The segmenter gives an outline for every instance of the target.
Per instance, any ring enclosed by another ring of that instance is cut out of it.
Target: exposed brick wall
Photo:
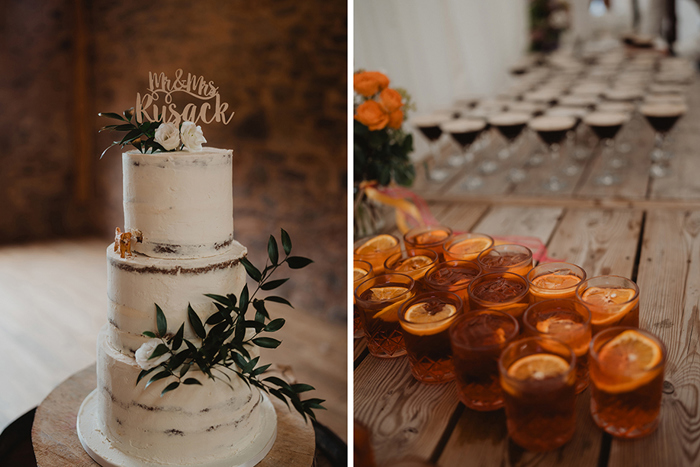
[[[281,226],[290,232],[297,254],[312,257],[317,263],[296,274],[284,291],[295,305],[337,319],[345,319],[346,235],[346,2],[342,0],[217,1],[111,2],[100,0],[85,3],[90,25],[92,111],[120,111],[132,106],[137,92],[146,89],[149,70],[173,75],[178,67],[213,81],[236,114],[228,126],[214,123],[203,128],[210,146],[234,149],[234,199],[235,237],[250,248],[252,261],[263,264],[268,234],[278,235]],[[79,225],[80,211],[71,206],[72,156],[70,148],[70,102],[71,32],[69,19],[73,1],[22,2],[10,0],[2,8],[13,10],[39,8],[43,13],[37,18],[26,12],[22,17],[35,31],[36,42],[28,43],[21,31],[2,31],[20,51],[0,52],[2,61],[31,56],[38,58],[0,80],[0,106],[16,110],[23,134],[9,152],[0,153],[0,159],[11,161],[12,172],[10,218],[0,215],[0,241],[47,237],[57,223],[63,225],[61,232],[72,234],[71,225]],[[93,165],[95,193],[87,219],[96,232],[108,238],[115,226],[122,225],[120,151],[115,148]],[[31,95],[36,103],[29,114],[25,103],[12,101],[19,90]],[[25,133],[49,122],[49,138],[33,139]],[[95,136],[95,159],[111,140],[109,133]],[[108,121],[94,117],[94,133]],[[0,183],[11,176],[4,170],[0,172]],[[29,166],[39,174],[24,174]],[[24,218],[27,228],[17,227]]]

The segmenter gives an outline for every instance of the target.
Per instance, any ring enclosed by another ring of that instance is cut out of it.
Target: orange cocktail
[[[594,335],[604,329],[614,326],[624,326],[639,327],[639,288],[632,280],[623,277],[610,275],[593,277],[581,283],[576,290],[576,297],[590,309],[592,316],[592,326]]]
[[[381,234],[359,240],[354,244],[354,259],[358,259],[366,261],[372,264],[374,275],[384,273],[384,262],[390,256],[400,251],[400,246],[399,239],[392,235],[388,234]]]
[[[500,379],[504,394],[508,434],[515,443],[528,450],[539,452],[553,450],[563,445],[571,439],[575,430],[575,384],[576,380],[575,363],[576,358],[571,348],[562,342],[555,339],[540,337],[530,337],[513,342],[502,353],[499,362]]]
[[[497,310],[505,312],[511,315],[521,323],[522,315],[529,305],[528,296],[528,283],[523,277],[513,273],[507,272],[495,273],[484,274],[478,277],[471,282],[468,288],[468,292],[471,309],[480,309],[480,308]]]
[[[471,281],[481,274],[481,268],[477,263],[470,261],[453,260],[434,265],[424,276],[424,285],[430,290],[456,293],[462,300],[466,312],[470,309],[467,289]]]
[[[519,323],[511,315],[493,310],[474,310],[457,319],[450,329],[449,333],[453,354],[453,358],[460,399],[466,406],[479,411],[492,411],[503,407],[504,402],[502,390],[499,380],[498,360],[503,349],[519,335]]]
[[[463,303],[457,295],[447,292],[428,292],[416,296],[403,304],[399,313],[399,318],[411,370],[414,377],[421,382],[430,383],[441,383],[454,379],[454,367],[448,332],[449,327],[463,311]]]
[[[514,244],[504,244],[492,246],[480,253],[477,260],[484,273],[497,272],[510,272],[518,274],[524,277],[528,274],[533,267],[533,255],[531,250],[525,246]]]
[[[361,260],[355,259],[353,263],[353,291],[365,280],[369,279],[372,275],[373,271],[371,263]],[[353,296],[353,306],[354,338],[361,338],[364,334],[364,330],[361,318],[355,302],[354,295]]]
[[[445,226],[418,226],[408,231],[404,236],[404,242],[407,250],[417,248],[426,248],[431,249],[436,252],[441,260],[443,259],[442,254],[442,245],[452,236],[452,229]]]
[[[660,413],[666,356],[665,346],[657,337],[638,329],[627,327],[613,327],[600,332],[593,338],[590,348],[591,408],[592,416],[596,424],[611,435],[622,438],[638,438],[653,432],[658,424],[658,418]]]
[[[523,316],[524,331],[527,336],[538,336],[555,338],[563,342],[572,348],[576,356],[576,394],[582,392],[589,384],[588,356],[589,346],[591,339],[591,314],[587,307],[576,300],[564,299],[552,299],[535,303],[528,308]]]
[[[385,273],[399,273],[408,275],[412,277],[416,283],[416,292],[424,291],[423,279],[428,270],[438,262],[438,256],[436,252],[430,249],[422,248],[416,248],[403,252],[399,252],[388,257],[384,264]]]
[[[403,274],[382,274],[369,279],[361,283],[355,291],[355,299],[363,324],[370,354],[377,357],[386,358],[398,357],[405,354],[405,345],[400,329],[398,312],[402,304],[415,295],[413,279]]]
[[[494,245],[494,239],[487,235],[475,233],[464,233],[450,238],[443,246],[443,253],[445,260],[465,260],[472,261],[476,260],[480,253]]]
[[[550,299],[574,299],[577,286],[586,279],[586,272],[580,267],[573,264],[562,262],[549,263],[541,264],[531,270],[527,275],[527,279],[529,283],[530,297],[530,303],[535,303],[539,301]]]

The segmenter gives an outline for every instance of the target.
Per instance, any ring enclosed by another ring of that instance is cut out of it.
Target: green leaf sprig
[[[196,365],[208,378],[221,380],[230,386],[231,376],[235,375],[246,383],[278,398],[301,414],[306,421],[308,416],[315,420],[314,409],[324,409],[322,399],[312,398],[302,400],[300,394],[315,389],[307,384],[290,384],[278,377],[264,375],[271,365],[259,365],[259,357],[251,358],[248,348],[255,346],[267,348],[277,348],[282,341],[260,334],[277,332],[286,324],[283,318],[271,319],[266,307],[266,302],[280,303],[293,307],[286,299],[275,295],[262,298],[255,298],[259,291],[272,291],[287,282],[289,278],[272,280],[271,276],[285,263],[290,269],[301,269],[312,263],[310,259],[298,256],[291,256],[292,243],[287,231],[281,229],[281,240],[284,258],[280,260],[280,253],[276,239],[271,235],[268,242],[268,260],[264,269],[260,271],[246,258],[240,259],[248,274],[258,285],[251,294],[246,283],[238,297],[233,294],[222,295],[206,294],[213,302],[217,310],[203,323],[193,308],[188,304],[188,322],[195,335],[199,346],[184,337],[184,322],[174,335],[167,335],[167,319],[161,308],[156,304],[156,333],[149,331],[143,332],[144,336],[162,340],[148,359],[155,359],[169,352],[170,358],[151,369],[140,371],[136,384],[154,372],[147,382],[146,387],[156,381],[166,378],[175,378],[161,391],[161,396],[183,385],[202,385],[199,380],[188,375],[191,368]],[[253,330],[252,336],[247,337],[249,328]]]
[[[123,147],[127,145],[132,145],[142,153],[158,151],[165,151],[164,147],[155,141],[155,132],[162,122],[159,120],[154,122],[146,121],[139,123],[133,120],[133,107],[119,114],[111,112],[98,113],[99,116],[114,119],[121,122],[118,124],[106,125],[100,129],[100,132],[105,131],[110,131],[127,132],[120,141],[115,141],[101,153],[100,160],[108,150],[117,145]]]

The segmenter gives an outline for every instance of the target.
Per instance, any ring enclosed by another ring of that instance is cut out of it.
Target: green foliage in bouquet
[[[284,318],[271,319],[266,308],[266,302],[281,303],[291,307],[287,300],[279,296],[255,297],[259,291],[272,291],[287,282],[289,278],[269,280],[277,269],[284,264],[293,269],[301,269],[312,263],[310,259],[298,256],[290,256],[292,245],[289,235],[282,228],[280,237],[285,258],[281,259],[276,239],[271,235],[268,242],[268,252],[269,262],[261,272],[246,258],[240,259],[247,273],[258,285],[251,294],[246,284],[238,297],[232,293],[225,296],[206,294],[218,310],[202,322],[192,307],[188,305],[188,324],[198,338],[193,342],[184,337],[185,322],[174,335],[167,334],[167,319],[161,308],[156,304],[156,332],[149,331],[143,332],[144,336],[161,340],[147,359],[152,360],[165,355],[170,356],[153,368],[141,370],[136,383],[149,376],[146,387],[156,381],[167,378],[174,379],[161,391],[161,396],[184,385],[202,385],[189,371],[195,367],[210,379],[223,381],[230,386],[231,377],[238,377],[249,386],[253,386],[283,401],[288,407],[292,406],[306,420],[308,416],[315,420],[314,409],[325,409],[321,404],[324,400],[315,398],[301,399],[300,394],[315,389],[307,384],[291,384],[275,376],[264,376],[271,364],[259,365],[259,357],[252,358],[248,350],[253,346],[275,349],[282,343],[278,340],[261,334],[278,332],[285,324]]]

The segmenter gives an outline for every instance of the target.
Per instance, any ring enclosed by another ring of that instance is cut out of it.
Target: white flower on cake
[[[180,131],[182,143],[188,151],[202,151],[202,143],[206,143],[207,141],[204,137],[201,127],[192,122],[187,121],[182,123]]]
[[[156,348],[162,342],[158,339],[150,339],[149,341],[141,345],[135,353],[135,359],[138,365],[144,370],[149,370],[156,367],[161,363],[167,361],[170,357],[170,353],[166,353],[156,358],[150,359],[148,358],[152,355]]]
[[[155,134],[155,141],[168,151],[177,149],[180,145],[180,134],[177,125],[170,123],[162,123],[157,127]]]

